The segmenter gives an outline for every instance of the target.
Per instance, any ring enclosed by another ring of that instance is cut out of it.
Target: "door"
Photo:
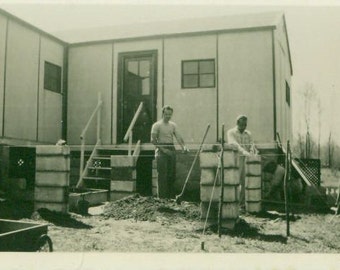
[[[133,141],[141,140],[142,143],[150,142],[150,134],[152,125],[156,120],[156,61],[157,55],[155,51],[150,52],[124,53],[119,54],[119,80],[118,115],[117,142],[122,143],[126,132],[141,102],[143,102],[143,108],[135,124],[133,131]]]

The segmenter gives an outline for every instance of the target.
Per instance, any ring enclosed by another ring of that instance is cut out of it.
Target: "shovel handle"
[[[188,181],[194,166],[199,155],[203,146],[205,140],[207,135],[210,128],[210,124],[209,123],[204,134],[202,141],[196,154],[193,162],[190,168],[189,172],[187,176],[181,192],[177,197],[181,197],[182,196],[184,192]]]

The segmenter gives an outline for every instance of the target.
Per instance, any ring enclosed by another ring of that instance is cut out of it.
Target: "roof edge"
[[[16,16],[1,8],[0,9],[0,14],[4,15],[4,16],[17,22],[35,31],[60,43],[65,46],[68,46],[69,44],[69,43],[63,40],[62,40],[55,36],[33,25]]]
[[[233,29],[214,30],[204,31],[189,32],[181,33],[175,33],[155,35],[150,35],[134,37],[123,38],[98,40],[87,41],[83,42],[79,42],[69,43],[70,48],[74,47],[91,45],[107,43],[119,42],[130,41],[150,39],[165,38],[174,37],[191,36],[195,36],[203,34],[219,34],[223,33],[242,32],[258,31],[269,30],[274,30],[278,27],[274,26],[262,26],[260,27],[237,28]]]

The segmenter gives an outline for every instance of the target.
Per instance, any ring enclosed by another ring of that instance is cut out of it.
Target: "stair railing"
[[[124,143],[128,141],[128,155],[131,156],[132,154],[132,147],[133,133],[133,129],[136,122],[142,110],[143,106],[143,102],[141,102],[131,121],[131,122],[123,139]],[[139,154],[140,149],[139,150],[136,148],[140,148],[140,140],[139,142],[138,140],[133,154],[135,157],[137,152]]]
[[[101,110],[103,102],[101,98],[101,93],[98,93],[98,101],[97,105],[91,115],[80,136],[81,143],[80,164],[80,171],[78,183],[77,182],[76,188],[79,188],[82,184],[84,176],[86,175],[89,167],[96,152],[97,148],[101,143],[101,138],[100,140],[101,134],[100,130],[101,128]],[[84,160],[86,136],[87,131],[92,121],[97,115],[96,140],[97,138],[96,143],[90,157],[86,163],[85,169],[84,166]]]
[[[311,186],[312,185],[308,178],[305,175],[299,167],[295,160],[293,158],[292,161],[292,165],[294,168],[299,174],[305,183],[309,186]],[[277,133],[277,142],[278,146],[282,151],[286,158],[287,152],[287,151],[283,145],[281,141],[280,135],[281,134]]]

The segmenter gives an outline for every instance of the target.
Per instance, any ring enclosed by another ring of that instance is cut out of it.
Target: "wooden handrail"
[[[300,168],[294,159],[291,160],[292,165],[294,168],[299,174],[304,181],[308,186],[310,186],[312,185],[308,178],[307,178],[301,170]],[[286,150],[282,144],[279,133],[277,133],[277,142],[282,151],[284,155],[287,155],[287,151]]]
[[[80,139],[83,139],[84,138],[88,128],[89,128],[90,125],[94,117],[98,111],[101,107],[102,103],[103,103],[101,99],[101,95],[99,92],[98,97],[98,102],[96,107],[92,113],[87,123],[80,136]]]
[[[126,142],[131,135],[131,132],[134,126],[137,119],[138,118],[143,106],[143,102],[141,102],[131,122],[129,126],[129,128],[128,128],[123,140],[124,141]]]
[[[103,102],[101,98],[101,94],[99,91],[98,96],[98,101],[97,105],[91,115],[80,136],[81,143],[80,162],[80,172],[79,174],[80,176],[76,187],[78,188],[82,183],[84,175],[86,174],[88,168],[88,164],[91,162],[97,147],[101,142],[100,136],[101,120],[101,109]],[[84,170],[84,166],[85,144],[85,141],[86,133],[93,119],[97,114],[97,133],[96,131],[97,140],[96,144],[93,150],[85,168]]]
[[[78,188],[82,185],[83,179],[88,170],[89,167],[96,152],[97,148],[101,143],[101,140],[98,140],[96,143],[96,144],[88,160],[84,169],[81,174],[77,183],[76,188]]]

